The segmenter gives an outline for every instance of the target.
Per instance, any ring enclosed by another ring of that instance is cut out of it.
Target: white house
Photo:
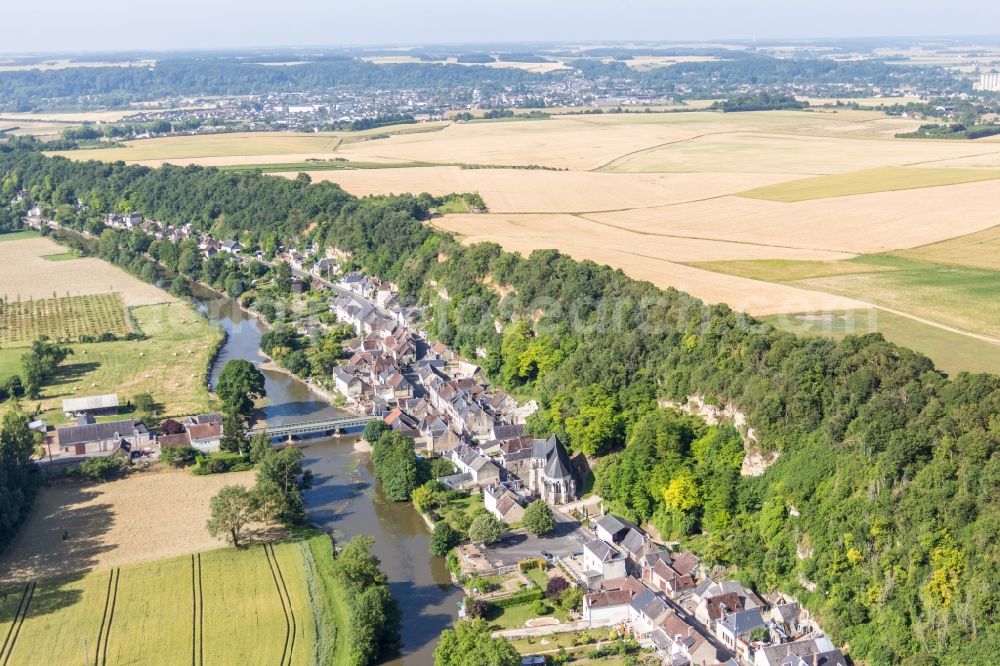
[[[583,601],[583,619],[592,627],[611,626],[625,622],[629,619],[629,604],[633,595],[628,589],[619,589],[617,590],[607,590],[586,594]]]
[[[524,508],[518,495],[502,484],[495,484],[487,487],[483,494],[484,507],[498,518],[509,525],[520,522],[524,516]]]
[[[616,549],[602,540],[593,540],[583,545],[584,559],[584,572],[592,585],[604,580],[626,577],[626,558]]]

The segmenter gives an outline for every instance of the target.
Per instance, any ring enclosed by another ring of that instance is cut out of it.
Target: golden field
[[[128,307],[174,302],[175,299],[166,292],[136,278],[116,266],[96,258],[77,258],[65,261],[47,261],[43,257],[65,253],[67,249],[46,238],[37,237],[18,240],[0,240],[0,296],[10,301],[108,293],[119,293]]]
[[[1000,271],[1000,226],[996,226],[983,231],[932,244],[901,251],[896,254],[907,258],[932,261],[944,264],[996,270]]]
[[[204,524],[210,516],[209,499],[227,484],[253,485],[254,472],[235,472],[222,475],[195,476],[188,470],[160,470],[139,473],[111,483],[88,486],[58,484],[42,489],[28,518],[0,559],[0,581],[27,581],[81,571],[110,568],[220,547],[225,544],[208,534]],[[183,498],[161,511],[163,498]]]
[[[742,187],[755,187],[784,181],[783,176],[770,174],[718,173],[641,174],[509,169],[467,169],[449,167],[416,167],[308,172],[313,181],[325,180],[335,182],[349,192],[358,196],[426,192],[439,196],[455,192],[478,192],[483,196],[493,213],[561,213],[609,211],[663,206],[728,194]],[[298,173],[293,171],[280,174],[294,179]]]
[[[1000,171],[978,169],[909,167],[884,167],[873,169],[810,178],[757,188],[740,193],[743,197],[785,202],[787,203],[852,195],[945,186],[989,180],[1000,179]]]
[[[363,133],[218,135],[137,141],[122,149],[69,153],[74,158],[119,159],[153,165],[165,162],[213,165],[290,165],[280,176],[294,177],[305,159],[340,160],[367,168],[310,171],[311,178],[335,182],[354,194],[479,192],[486,200],[490,213],[445,215],[432,221],[436,227],[457,234],[467,243],[486,240],[523,253],[554,247],[578,258],[605,263],[660,286],[681,288],[709,302],[725,302],[737,309],[766,314],[892,306],[891,289],[903,288],[900,275],[871,282],[839,263],[859,255],[896,251],[920,260],[929,247],[938,257],[927,260],[992,269],[989,230],[997,224],[994,202],[1000,190],[1000,145],[995,141],[896,140],[893,135],[914,130],[921,121],[829,107],[811,110],[724,114],[702,110],[679,113],[607,113],[595,115],[552,115],[550,119],[436,123]],[[926,319],[930,326],[985,332],[985,328],[965,326],[967,310],[904,312],[913,303],[902,298],[900,312]],[[807,275],[819,263],[832,271],[822,278],[783,279],[780,262],[803,263]],[[742,262],[776,262],[778,279],[743,272]],[[874,98],[863,103],[892,103],[900,100]],[[944,292],[933,291],[939,302],[950,302]],[[954,283],[943,283],[945,292],[958,288]]]

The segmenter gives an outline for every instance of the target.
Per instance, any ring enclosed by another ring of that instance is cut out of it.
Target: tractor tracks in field
[[[97,641],[95,659],[94,663],[99,666],[106,665],[108,661],[107,657],[110,634],[113,622],[120,578],[120,568],[114,568],[109,576],[104,609],[99,630]]]
[[[36,582],[32,582],[26,584],[22,593],[13,619],[4,640],[0,653],[0,664],[7,666],[14,648],[17,639],[25,620],[36,586]]]
[[[274,549],[273,544],[263,544],[263,550],[269,565],[285,618],[286,628],[285,641],[280,666],[292,665],[292,658],[297,630],[296,621],[289,592]]]
[[[202,566],[200,553],[191,555],[192,614],[192,666],[200,666],[204,660],[203,632],[204,624],[204,617],[203,604],[204,600],[202,580]]]

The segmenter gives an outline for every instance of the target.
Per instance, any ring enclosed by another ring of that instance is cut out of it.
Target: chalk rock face
[[[745,455],[741,468],[741,476],[760,476],[779,458],[778,451],[768,452],[761,450],[755,431],[747,422],[746,415],[732,404],[721,406],[706,403],[703,395],[692,395],[683,403],[667,400],[660,400],[660,407],[673,408],[701,418],[710,425],[717,425],[724,422],[731,423],[742,435],[745,451]]]

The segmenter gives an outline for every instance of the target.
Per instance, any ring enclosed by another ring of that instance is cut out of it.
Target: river
[[[303,494],[310,522],[335,534],[338,540],[365,533],[375,537],[374,553],[379,557],[401,611],[403,652],[390,664],[420,666],[433,664],[433,651],[440,633],[454,621],[462,594],[452,583],[442,559],[433,557],[428,552],[429,529],[411,504],[388,502],[373,480],[368,456],[355,451],[353,437],[310,439],[304,445],[305,465],[314,475],[314,486]],[[228,360],[243,359],[259,364],[267,360],[259,352],[259,341],[264,329],[229,299],[199,291],[197,295],[203,311],[209,319],[225,328],[229,337],[213,367],[212,384]],[[317,419],[346,414],[327,403],[300,381],[282,372],[264,369],[268,404],[263,410],[268,422],[279,423],[290,420]]]

